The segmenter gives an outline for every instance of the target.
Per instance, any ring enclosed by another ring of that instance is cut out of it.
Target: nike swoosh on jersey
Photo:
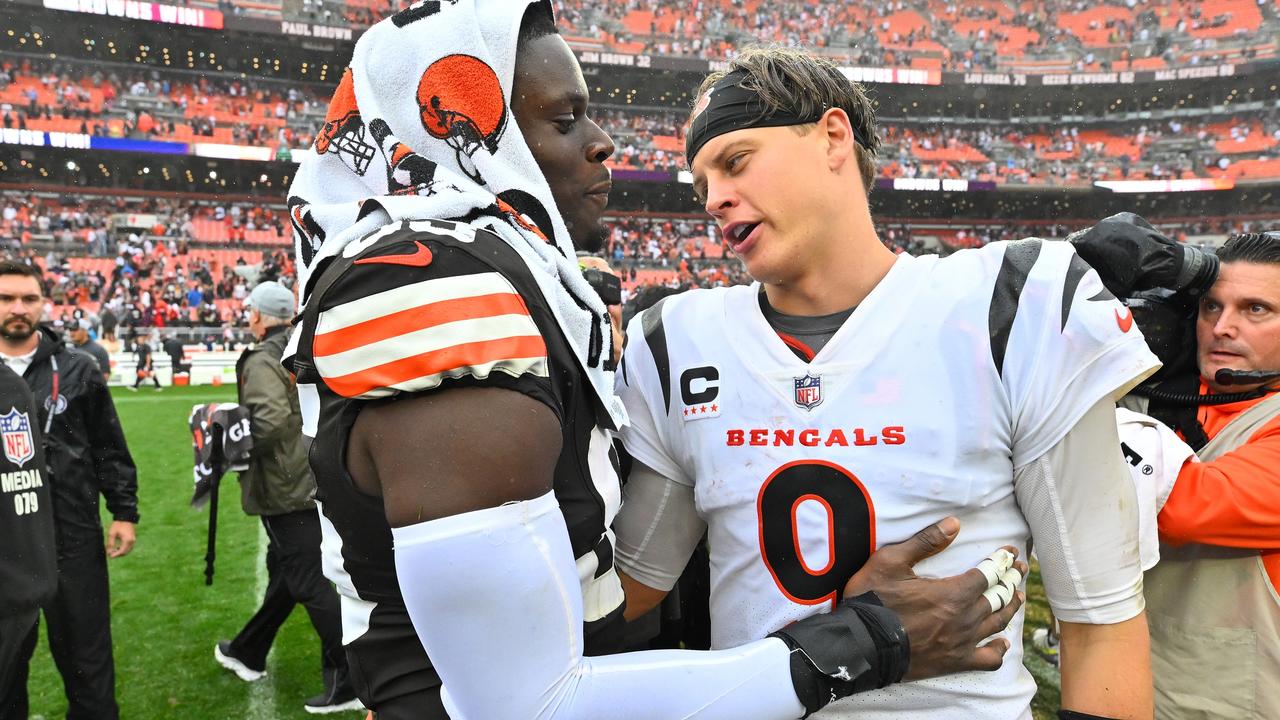
[[[1133,315],[1131,310],[1125,307],[1125,315],[1121,314],[1120,310],[1115,310],[1115,316],[1118,327],[1125,333],[1128,333],[1132,327],[1133,323]]]
[[[416,247],[414,253],[369,257],[356,260],[354,264],[386,264],[416,267],[426,267],[433,261],[433,255],[429,248],[420,241],[415,241]]]
[[[407,284],[321,311],[312,350],[316,368],[330,390],[345,397],[373,398],[434,388],[447,378],[474,377],[482,379],[497,371],[516,376],[528,373],[548,377],[547,347],[524,301],[506,278],[496,272],[446,277]]]

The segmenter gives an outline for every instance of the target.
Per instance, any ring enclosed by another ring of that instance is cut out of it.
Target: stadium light
[[[75,171],[77,168],[77,164],[73,161],[67,161],[66,165],[66,169],[70,171]]]

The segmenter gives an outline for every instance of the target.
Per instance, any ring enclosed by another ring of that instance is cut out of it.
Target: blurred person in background
[[[153,351],[150,345],[149,339],[140,332],[136,332],[133,338],[135,359],[136,357],[135,373],[136,377],[135,382],[129,389],[133,391],[137,390],[144,380],[151,380],[154,384],[155,389],[159,391],[161,387],[158,377],[155,372],[153,357]]]
[[[44,605],[50,651],[64,681],[70,720],[115,720],[120,715],[115,697],[107,558],[120,558],[130,553],[135,544],[138,519],[137,472],[112,400],[96,360],[70,349],[49,329],[41,326],[44,298],[43,279],[38,268],[10,261],[0,261],[0,359],[23,377],[37,401],[39,425],[43,435],[51,481],[57,546],[58,587],[55,597]],[[113,518],[104,544],[98,497],[102,495]]]
[[[277,282],[266,282],[255,287],[248,300],[251,330],[258,343],[243,353],[237,364],[238,401],[249,411],[253,444],[248,467],[240,476],[242,506],[246,514],[259,516],[268,538],[267,563],[269,581],[261,606],[234,639],[218,641],[214,650],[215,660],[247,682],[259,680],[266,674],[266,657],[278,632],[297,604],[303,604],[320,639],[324,692],[303,702],[309,713],[328,713],[362,708],[350,683],[346,654],[342,644],[341,612],[338,594],[322,573],[320,518],[312,498],[316,487],[302,441],[302,420],[297,388],[280,362],[296,306],[292,292]]]
[[[190,364],[185,361],[185,347],[183,342],[178,338],[177,334],[170,332],[161,345],[163,349],[170,359],[173,374],[190,373],[191,368]]]
[[[70,337],[74,348],[78,351],[89,355],[95,359],[102,371],[104,378],[104,382],[109,381],[111,373],[109,353],[90,337],[90,332],[92,324],[86,317],[73,321],[70,333]]]

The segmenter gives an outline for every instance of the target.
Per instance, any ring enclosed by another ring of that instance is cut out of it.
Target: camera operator
[[[1148,418],[1121,413],[1121,436],[1138,480],[1156,483],[1160,561],[1146,573],[1144,582],[1150,628],[1157,718],[1280,718],[1280,593],[1280,357],[1280,232],[1234,235],[1216,254],[1219,265],[1216,281],[1208,271],[1198,273],[1202,290],[1194,317],[1195,344],[1190,342],[1191,322],[1177,323],[1174,296],[1195,296],[1194,283],[1167,283],[1162,294],[1140,294],[1128,301],[1151,345],[1167,364],[1159,388],[1140,389],[1142,408],[1168,423],[1186,443]],[[1131,254],[1130,260],[1160,256],[1185,279],[1192,265],[1210,266],[1212,261],[1166,240],[1143,222],[1117,233],[1130,240],[1149,230],[1146,238],[1128,246],[1147,250]],[[1089,257],[1097,265],[1119,269],[1115,274],[1099,269],[1112,291],[1126,296],[1134,262],[1116,264],[1117,257]],[[1151,268],[1160,263],[1138,262],[1135,266]]]
[[[1261,380],[1268,371],[1280,370],[1280,232],[1233,237],[1219,252],[1220,275],[1200,304],[1196,333],[1201,395],[1245,394],[1251,397],[1227,404],[1200,404],[1195,418],[1208,443],[1197,449],[1201,461],[1184,465],[1157,519],[1162,542],[1160,563],[1146,574],[1146,594],[1150,619],[1158,717],[1183,717],[1193,709],[1221,718],[1280,718],[1280,600],[1280,410],[1279,379]],[[1195,446],[1194,431],[1182,433]]]

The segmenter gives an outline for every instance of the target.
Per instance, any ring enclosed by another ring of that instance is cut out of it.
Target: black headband
[[[710,140],[720,135],[742,129],[801,125],[816,122],[821,119],[827,108],[822,108],[810,116],[803,116],[787,109],[771,110],[758,94],[741,86],[742,81],[750,76],[746,71],[736,70],[723,77],[699,99],[700,109],[690,123],[686,136],[686,159],[690,168],[698,151]],[[865,148],[869,145],[862,129],[853,127],[856,141]]]

